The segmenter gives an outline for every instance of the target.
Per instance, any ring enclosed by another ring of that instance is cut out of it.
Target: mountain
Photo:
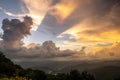
[[[87,61],[45,61],[39,62],[39,61],[33,64],[35,65],[31,66],[32,67],[30,68],[43,70],[49,73],[62,73],[60,72],[65,73],[71,71],[69,70],[73,70],[75,69],[81,71],[79,72],[87,71],[92,74],[94,75],[96,80],[112,80],[116,78],[120,78],[119,75],[120,77],[120,62],[119,60],[99,61],[100,60],[96,61],[98,60],[94,61],[89,61],[85,60]],[[25,62],[24,65],[21,65],[25,67],[27,66],[27,67],[33,63],[34,62],[28,62],[30,63]]]

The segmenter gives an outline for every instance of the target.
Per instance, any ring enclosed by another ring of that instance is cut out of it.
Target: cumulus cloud
[[[56,44],[51,41],[45,41],[42,45],[33,43],[30,44],[25,47],[21,48],[20,50],[14,51],[5,51],[5,54],[9,57],[14,60],[29,61],[47,60],[48,59],[52,60],[56,59],[63,60],[64,57],[64,60],[119,60],[120,54],[119,55],[120,49],[119,51],[120,45],[120,43],[115,43],[114,45],[107,47],[109,46],[100,47],[92,49],[91,51],[87,53],[86,50],[85,52],[86,47],[82,47],[79,51],[73,50],[68,50],[70,49],[64,50],[60,50],[58,46],[57,48],[55,45]]]
[[[33,23],[32,20],[32,18],[27,16],[25,16],[23,22],[22,22],[18,19],[13,19],[11,20],[7,19],[7,18],[2,21],[3,36],[2,37],[4,44],[4,48],[7,49],[19,49],[22,45],[23,44],[22,40],[24,37],[25,36],[32,34],[30,33],[30,29],[33,27],[31,27]]]
[[[118,42],[114,43],[112,46],[98,47],[95,49],[91,50],[88,54],[88,55],[93,57],[97,59],[104,59],[102,60],[107,59],[115,60],[115,59],[119,60],[120,54],[120,48],[119,50],[120,46],[120,43]]]
[[[24,60],[28,61],[31,60],[29,61],[36,60],[48,59],[61,58],[71,58],[72,60],[72,57],[77,57],[81,55],[81,56],[84,55],[85,55],[85,47],[81,48],[81,50],[77,51],[67,49],[65,50],[60,50],[60,48],[55,46],[57,45],[53,42],[51,41],[45,41],[42,45],[33,43],[27,45],[22,47],[19,49],[13,50],[9,49],[9,50],[7,49],[6,51],[3,47],[3,43],[1,40],[0,44],[0,48],[4,53],[6,56],[13,60]]]
[[[3,43],[1,40],[0,45],[0,50],[4,52],[4,54],[15,62],[25,62],[40,61],[53,60],[51,61],[57,60],[61,61],[78,60],[119,60],[120,54],[119,54],[120,52],[119,47],[120,49],[120,43],[115,43],[114,45],[107,47],[109,46],[100,47],[92,49],[90,52],[86,52],[86,47],[83,47],[79,50],[72,50],[68,49],[64,50],[60,50],[60,48],[58,47],[56,47],[55,43],[51,41],[46,41],[42,44],[41,45],[39,44],[32,43],[25,46],[18,50],[5,50],[3,47]]]

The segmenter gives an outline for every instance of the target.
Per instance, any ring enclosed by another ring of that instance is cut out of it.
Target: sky
[[[20,41],[22,41],[24,45],[28,48],[38,47],[39,43],[41,45],[45,42],[54,45],[55,42],[55,44],[54,48],[56,48],[56,46],[60,48],[60,50],[68,50],[73,52],[77,51],[80,53],[84,53],[89,54],[96,55],[104,57],[109,56],[107,55],[114,56],[116,53],[116,56],[118,56],[120,51],[118,48],[120,48],[120,0],[70,0],[1,0],[0,3],[0,25],[2,28],[2,23],[3,19],[8,18],[9,20],[14,19],[19,19],[19,20],[24,22],[26,21],[23,21],[23,17],[27,15],[28,16],[32,18],[33,22],[32,28],[30,28],[30,31],[31,35],[22,34],[25,35],[21,37]],[[1,35],[6,33],[1,28],[0,31]],[[48,41],[51,40],[54,42],[47,42],[45,41]],[[0,39],[4,41],[3,37]],[[13,42],[9,43],[12,44],[12,43]],[[22,42],[18,43],[21,44],[21,43]],[[64,52],[61,53],[64,54]]]

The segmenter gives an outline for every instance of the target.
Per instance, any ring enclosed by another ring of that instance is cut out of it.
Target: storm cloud
[[[22,39],[26,36],[31,34],[30,31],[32,27],[30,26],[33,24],[32,19],[31,17],[25,16],[23,21],[22,22],[18,19],[13,19],[11,20],[7,19],[7,18],[2,21],[3,36],[2,37],[4,44],[5,49],[19,49],[22,45],[23,44]]]

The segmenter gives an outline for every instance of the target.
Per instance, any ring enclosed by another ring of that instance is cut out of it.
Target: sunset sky
[[[59,46],[61,50],[65,50],[67,49],[74,50],[78,50],[78,51],[83,49],[83,47],[85,48],[85,52],[87,53],[91,52],[91,54],[100,53],[105,53],[106,49],[111,56],[112,56],[116,54],[118,57],[120,50],[119,51],[120,45],[120,0],[0,0],[0,26],[2,26],[2,20],[6,18],[11,19],[12,19],[16,18],[21,20],[22,21],[24,16],[27,15],[31,17],[33,19],[33,23],[31,31],[31,35],[28,36],[23,39],[25,46],[30,44],[33,43],[37,44],[41,44],[46,41],[51,40],[55,43],[58,48]],[[0,33],[4,34],[2,28],[1,30],[0,28]]]

